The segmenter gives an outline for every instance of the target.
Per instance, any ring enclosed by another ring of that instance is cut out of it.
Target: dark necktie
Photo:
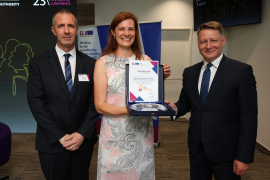
[[[212,65],[210,62],[208,65],[207,63],[207,68],[205,70],[203,74],[203,76],[201,84],[200,97],[203,105],[205,103],[208,93],[209,84],[210,78],[211,73],[210,68]]]
[[[71,55],[70,54],[66,54],[64,55],[65,57],[65,69],[66,81],[68,88],[68,89],[71,95],[72,91],[72,80],[71,69],[69,60],[68,60]]]

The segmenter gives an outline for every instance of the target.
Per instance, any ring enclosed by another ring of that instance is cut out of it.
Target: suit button
[[[70,104],[70,107],[74,106],[72,105],[74,104]]]
[[[204,113],[204,111],[201,112]]]
[[[199,131],[201,128],[199,125],[198,127]]]

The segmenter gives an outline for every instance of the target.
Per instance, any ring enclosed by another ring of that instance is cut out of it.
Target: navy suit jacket
[[[183,87],[178,102],[175,103],[178,109],[177,118],[191,111],[191,115],[188,132],[188,146],[191,153],[195,156],[200,140],[209,159],[215,162],[230,161],[236,159],[241,162],[248,163],[252,163],[254,160],[254,155],[257,131],[257,116],[258,112],[257,107],[257,98],[256,83],[252,68],[251,66],[228,58],[224,55],[217,70],[209,91],[205,104],[203,106],[200,99],[198,89],[198,81],[203,62],[201,62],[185,69],[183,75]]]
[[[36,140],[36,148],[38,151],[50,153],[57,153],[65,151],[59,141],[63,136],[77,132],[86,137],[78,150],[82,151],[86,151],[93,147],[97,140],[96,127],[96,123],[98,119],[98,115],[94,107],[93,72],[95,64],[95,60],[77,50],[76,51],[76,69],[74,83],[72,90],[72,94],[70,96],[62,69],[55,48],[31,59],[29,65],[29,77],[27,87],[27,98],[30,109],[37,123]],[[78,74],[88,74],[90,81],[78,81]]]

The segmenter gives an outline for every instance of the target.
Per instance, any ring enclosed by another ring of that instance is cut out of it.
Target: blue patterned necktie
[[[208,94],[208,92],[210,77],[211,73],[210,68],[212,65],[210,62],[208,65],[207,63],[207,68],[205,70],[203,74],[203,76],[201,84],[200,96],[203,106],[205,102]]]
[[[72,80],[71,69],[69,60],[68,60],[71,55],[69,54],[64,54],[65,58],[65,69],[66,81],[68,88],[68,89],[71,95],[72,91]]]

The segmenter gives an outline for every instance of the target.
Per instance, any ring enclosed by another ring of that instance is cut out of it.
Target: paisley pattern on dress
[[[151,117],[143,116],[139,116],[119,115],[117,116],[103,115],[99,140],[97,176],[97,180],[155,180],[154,148],[153,146],[154,138],[153,125]],[[135,59],[135,55],[129,58],[124,58],[112,54],[101,57],[105,65],[108,79],[107,98],[107,103],[122,107],[126,107],[126,88],[125,66],[129,61]],[[146,60],[150,60],[149,56],[143,55],[142,59]]]

